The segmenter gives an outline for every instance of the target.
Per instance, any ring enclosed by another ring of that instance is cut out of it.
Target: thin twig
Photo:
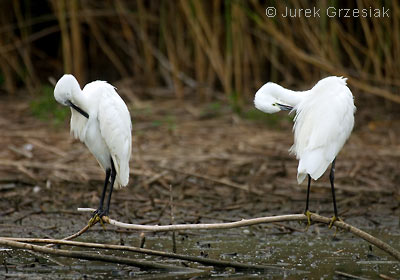
[[[123,223],[109,218],[110,217],[103,217],[105,223],[108,223],[120,227],[136,230],[157,232],[174,231],[185,230],[216,229],[228,229],[248,226],[266,223],[273,223],[287,221],[307,221],[307,216],[303,214],[293,214],[289,215],[263,217],[248,219],[244,219],[240,221],[223,223],[203,224],[186,224],[166,225],[162,226],[156,225],[153,226],[149,225],[140,225]],[[342,221],[335,221],[334,224],[337,227],[348,231],[372,244],[381,249],[395,258],[400,261],[400,252],[386,243],[361,230]],[[332,218],[325,217],[312,213],[311,217],[311,221],[330,225],[332,221]],[[78,211],[95,211],[91,208],[78,208]]]
[[[188,261],[195,262],[205,265],[209,265],[222,268],[231,267],[237,269],[267,270],[271,269],[280,270],[282,269],[280,267],[265,265],[257,265],[234,262],[219,260],[215,260],[201,257],[191,256],[148,249],[145,249],[137,247],[118,245],[108,244],[94,243],[71,241],[52,239],[19,238],[0,237],[0,239],[4,239],[27,243],[47,243],[63,245],[91,248],[111,250],[115,250],[128,251],[132,252],[145,254],[150,255],[170,258],[184,260]]]
[[[88,230],[88,229],[96,223],[98,222],[96,221],[91,225],[88,224],[79,231],[78,232],[67,237],[63,238],[63,240],[71,240],[76,238],[77,237],[78,237]]]
[[[143,232],[141,232],[139,236],[139,246],[140,248],[144,248],[145,243],[146,239],[146,234]]]
[[[0,238],[0,244],[6,246],[22,249],[30,250],[38,252],[66,257],[89,260],[103,261],[104,262],[115,263],[129,265],[145,269],[165,270],[170,271],[185,271],[192,272],[196,271],[195,269],[179,267],[170,265],[160,264],[154,262],[139,260],[132,259],[128,258],[101,254],[101,255],[84,252],[72,251],[56,249],[52,248],[19,242],[3,238]],[[201,272],[201,270],[197,270],[197,272]]]
[[[369,280],[369,278],[360,277],[358,276],[347,273],[340,271],[335,271],[335,275],[336,274],[340,276],[343,276],[347,278],[359,280]]]
[[[170,211],[171,223],[172,225],[175,224],[174,210],[173,199],[172,185],[170,183],[169,187],[170,197]],[[175,253],[177,252],[176,241],[176,231],[172,231],[172,247],[173,253]]]
[[[79,231],[78,232],[64,238],[61,240],[70,240],[74,239],[78,237],[88,230],[89,228],[98,222],[97,220],[91,225],[89,225],[89,224],[84,227]],[[51,247],[55,245],[56,244],[47,244],[46,247]]]
[[[397,280],[395,278],[388,276],[384,274],[379,274],[379,277],[385,280]]]

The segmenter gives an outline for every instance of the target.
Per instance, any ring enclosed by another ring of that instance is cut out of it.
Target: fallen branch
[[[351,274],[340,271],[335,271],[334,273],[337,275],[342,276],[346,278],[360,280],[370,280],[367,278],[361,277]]]
[[[307,221],[307,216],[303,214],[294,214],[290,215],[286,215],[245,219],[239,221],[223,223],[203,224],[185,224],[165,225],[161,226],[157,225],[140,225],[124,223],[111,219],[108,217],[103,217],[103,222],[120,227],[129,229],[143,231],[160,232],[186,230],[215,229],[228,229],[248,226],[266,223],[270,223],[288,221]],[[400,261],[400,252],[386,243],[361,230],[342,221],[335,221],[334,224],[337,227],[348,231],[374,245]],[[311,216],[311,221],[330,225],[331,221],[331,218],[325,217],[312,213]],[[78,211],[88,212],[92,212],[96,209],[88,208],[78,208]]]
[[[20,238],[0,237],[0,241],[2,239],[10,240],[18,242],[31,243],[43,243],[64,245],[91,248],[111,250],[116,250],[127,251],[149,255],[157,256],[195,262],[206,265],[223,268],[230,267],[237,269],[241,269],[262,271],[271,270],[269,269],[281,270],[280,267],[265,265],[257,265],[234,262],[219,260],[215,260],[202,257],[192,256],[147,249],[140,248],[138,247],[108,244],[94,243],[72,241],[53,239]]]
[[[153,262],[148,261],[138,260],[122,257],[101,254],[93,254],[85,252],[63,250],[59,249],[50,248],[43,246],[34,245],[20,242],[4,238],[0,238],[0,244],[6,246],[14,248],[24,249],[42,253],[55,255],[65,257],[106,262],[113,263],[123,264],[137,267],[143,269],[158,270],[177,271],[198,272],[202,272],[204,271],[195,269],[170,265],[161,264]]]
[[[88,230],[91,227],[88,223],[86,226],[81,229],[81,230],[76,233],[66,237],[61,240],[70,240],[74,239],[78,237]],[[96,223],[95,221],[94,225]]]
[[[62,239],[63,240],[70,240],[74,239],[78,237],[88,230],[91,226],[88,224],[79,231],[73,234]],[[56,244],[47,244],[46,247],[52,247]],[[93,225],[98,222],[96,220]]]

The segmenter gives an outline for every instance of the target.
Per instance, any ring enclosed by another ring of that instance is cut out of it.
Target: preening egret
[[[130,114],[126,105],[118,94],[113,86],[104,81],[95,81],[88,84],[81,90],[80,85],[73,75],[65,74],[57,83],[55,87],[54,94],[56,101],[62,105],[71,107],[71,119],[70,126],[71,134],[76,138],[85,143],[88,148],[105,172],[105,181],[98,209],[93,213],[93,217],[90,222],[91,224],[95,220],[108,215],[113,188],[117,188],[127,185],[129,180],[129,161],[131,153],[131,131],[132,127]],[[106,207],[103,205],[109,181],[110,187]]]
[[[294,144],[289,151],[295,155],[299,161],[297,177],[298,184],[301,184],[308,175],[308,179],[307,198],[305,212],[310,224],[309,199],[309,195],[311,182],[311,178],[316,180],[322,176],[331,163],[330,179],[334,211],[334,215],[331,225],[338,219],[334,186],[335,160],[337,155],[350,135],[354,125],[354,115],[356,108],[354,105],[353,96],[346,84],[346,78],[332,76],[320,80],[312,89],[305,91],[294,91],[286,89],[277,84],[270,82],[262,86],[256,93],[254,101],[256,108],[267,113],[274,113],[283,110],[295,111],[296,115],[294,119]]]

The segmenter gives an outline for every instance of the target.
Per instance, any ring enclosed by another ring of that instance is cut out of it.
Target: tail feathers
[[[317,149],[307,153],[302,157],[300,159],[298,168],[298,172],[297,176],[298,184],[302,183],[308,174],[315,180],[319,179],[324,173],[333,159],[332,160],[328,160],[319,149]]]
[[[301,184],[303,182],[307,175],[307,173],[301,172],[303,173],[298,172],[297,177],[298,184]]]
[[[117,174],[114,186],[114,188],[126,187],[129,181],[129,162],[119,162],[114,156],[113,158],[114,165]]]
[[[129,164],[127,163],[122,163],[120,167],[120,172],[118,178],[119,176],[120,185],[123,186],[127,186],[127,185],[129,181]]]

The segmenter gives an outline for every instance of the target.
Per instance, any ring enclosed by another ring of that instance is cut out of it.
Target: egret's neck
[[[72,89],[72,103],[84,111],[89,114],[90,109],[89,111],[90,106],[89,102],[80,87],[79,84],[76,84]]]
[[[273,83],[268,83],[267,86],[266,90],[267,94],[282,102],[283,103],[291,106],[294,107],[302,100],[304,95],[307,91],[295,91],[287,89],[277,84]]]

